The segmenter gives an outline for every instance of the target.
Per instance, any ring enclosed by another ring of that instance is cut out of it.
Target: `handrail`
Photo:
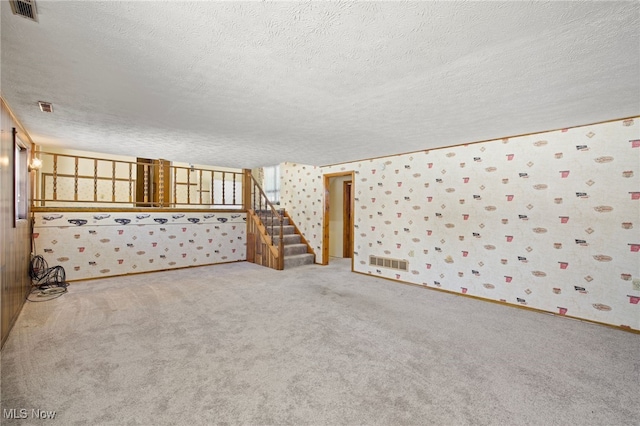
[[[125,207],[176,208],[180,207],[219,208],[246,208],[238,198],[236,192],[242,193],[244,183],[244,170],[220,170],[214,167],[200,167],[173,165],[168,160],[129,161],[125,159],[114,159],[50,152],[38,150],[33,152],[33,156],[41,158],[42,166],[38,171],[34,183],[32,202],[33,207],[46,208],[50,206],[75,206],[90,203],[95,206],[119,205]]]
[[[278,269],[284,269],[284,234],[283,229],[284,217],[272,204],[255,178],[251,174],[251,181],[252,209],[260,218],[266,229],[270,229],[269,235],[272,235],[272,241],[273,243],[274,230],[276,226],[279,228],[278,247]]]

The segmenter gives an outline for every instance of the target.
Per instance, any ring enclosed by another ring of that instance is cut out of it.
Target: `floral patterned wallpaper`
[[[66,213],[35,213],[34,234],[35,253],[44,257],[49,266],[62,265],[68,280],[77,280],[167,269],[246,260],[246,213],[135,213]]]
[[[287,162],[280,164],[281,182],[280,190],[281,204],[287,211],[301,232],[315,251],[316,263],[322,263],[323,202],[323,181],[321,168],[317,166],[302,165]]]
[[[323,174],[355,170],[355,213],[354,268],[359,272],[591,320],[640,330],[640,120],[636,118],[562,130],[318,168],[290,163],[283,164],[282,190],[284,204],[319,256],[322,250]],[[368,265],[370,255],[408,260],[408,272]]]

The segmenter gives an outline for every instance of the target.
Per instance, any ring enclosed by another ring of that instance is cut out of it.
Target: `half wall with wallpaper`
[[[39,197],[33,197],[33,252],[44,257],[48,265],[64,267],[68,281],[240,261],[246,260],[246,215],[247,197],[245,181],[248,176],[245,170],[186,164],[166,160],[107,155],[49,148],[36,150],[34,154],[42,160],[42,167],[35,174],[36,193]]]
[[[64,266],[68,281],[188,267],[240,261],[246,260],[246,212],[184,212],[169,212],[34,212],[34,240],[35,253],[43,256],[50,266],[59,265]]]
[[[286,163],[282,165],[281,191],[283,203],[318,254],[322,253],[324,201],[323,175],[353,170],[355,204],[354,271],[424,286],[636,330],[640,328],[640,118],[622,120],[510,138],[324,167],[318,167]],[[388,268],[385,259],[399,260],[400,269]]]

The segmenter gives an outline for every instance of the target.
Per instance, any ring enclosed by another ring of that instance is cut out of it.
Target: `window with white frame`
[[[14,202],[15,208],[15,219],[27,219],[28,211],[28,179],[29,175],[28,166],[28,156],[29,152],[26,146],[21,140],[16,137],[14,145],[14,181],[15,185],[14,190],[15,198]]]
[[[267,197],[271,203],[276,204],[280,204],[280,172],[279,165],[275,165],[277,166],[265,167],[263,168],[264,176],[264,187],[263,189]]]

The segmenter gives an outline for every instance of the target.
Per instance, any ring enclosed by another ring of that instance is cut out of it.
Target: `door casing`
[[[323,209],[322,252],[322,265],[329,265],[329,249],[330,229],[329,225],[330,219],[329,215],[330,205],[330,179],[337,177],[350,176],[352,183],[352,193],[355,192],[355,175],[353,171],[346,172],[343,172],[327,174],[323,175],[324,199]],[[354,213],[354,198],[352,195],[351,202],[352,222],[355,222]],[[351,258],[351,271],[354,271],[354,260],[352,255]],[[353,247],[353,236],[354,234],[352,226],[351,233],[351,247]]]

